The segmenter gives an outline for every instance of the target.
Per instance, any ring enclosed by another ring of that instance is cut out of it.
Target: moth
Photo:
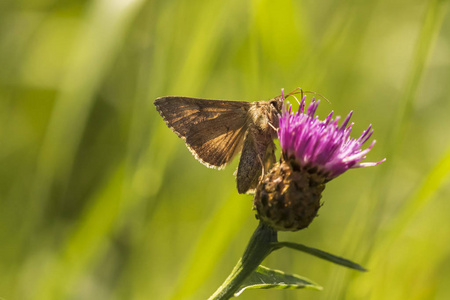
[[[253,192],[262,176],[276,160],[274,152],[276,147],[272,139],[276,138],[279,118],[283,105],[283,96],[279,95],[270,100],[253,102],[205,99],[173,96],[157,98],[154,102],[157,109],[169,128],[185,141],[187,147],[199,162],[211,168],[223,169],[237,153],[242,152],[236,174],[238,193],[249,193]],[[285,97],[298,93],[298,88]]]

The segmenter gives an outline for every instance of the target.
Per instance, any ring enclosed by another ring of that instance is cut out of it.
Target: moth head
[[[279,115],[281,114],[284,103],[283,98],[279,96],[271,100],[270,99],[269,106],[268,121],[272,126],[270,127],[277,128],[278,128],[279,122]]]
[[[283,100],[281,96],[278,96],[271,100],[270,101],[270,106],[271,110],[277,112],[275,113],[281,114],[284,101]]]

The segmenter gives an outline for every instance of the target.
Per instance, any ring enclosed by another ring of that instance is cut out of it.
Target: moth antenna
[[[303,93],[308,93],[316,95],[322,98],[330,104],[331,104],[331,101],[330,101],[324,96],[316,92],[310,91],[306,91]]]
[[[312,91],[304,91],[302,88],[298,87],[295,89],[284,98],[286,98],[290,96],[292,96],[299,102],[297,98],[295,98],[294,94],[299,94],[301,95],[301,99],[303,99],[304,94],[308,94],[307,93],[316,95],[328,102],[330,105],[331,103],[331,101],[326,98],[326,97],[316,92]]]
[[[302,88],[298,87],[295,89],[285,97],[287,98],[289,96],[296,95],[294,94],[298,94],[300,93],[303,99],[303,92]]]

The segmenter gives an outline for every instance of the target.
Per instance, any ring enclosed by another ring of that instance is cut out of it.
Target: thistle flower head
[[[317,214],[320,207],[321,194],[325,187],[325,183],[352,168],[373,166],[385,161],[362,163],[366,155],[374,145],[375,141],[366,149],[362,149],[363,144],[369,139],[373,132],[370,125],[358,139],[352,139],[350,135],[352,124],[348,124],[352,113],[351,111],[339,127],[339,117],[332,119],[333,111],[322,121],[314,116],[320,101],[313,100],[305,112],[305,98],[302,98],[298,113],[292,113],[292,108],[284,109],[279,119],[279,126],[278,135],[282,151],[281,161],[273,166],[260,182],[256,190],[254,201],[254,207],[257,211],[257,216],[276,230],[287,231],[294,231],[308,227]]]
[[[349,123],[352,113],[350,112],[340,126],[338,124],[340,117],[332,118],[333,112],[330,113],[325,120],[321,121],[318,117],[313,117],[316,111],[320,101],[313,100],[305,112],[305,98],[302,98],[298,113],[291,113],[292,107],[284,110],[279,120],[279,127],[278,136],[283,153],[284,159],[294,158],[302,168],[314,170],[328,181],[338,176],[351,168],[374,166],[384,161],[384,159],[378,162],[362,162],[375,143],[375,139],[367,149],[362,149],[363,144],[370,138],[373,132],[370,125],[356,140],[350,137],[351,130],[353,123]]]

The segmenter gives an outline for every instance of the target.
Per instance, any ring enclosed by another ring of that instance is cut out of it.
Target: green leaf
[[[349,260],[326,252],[315,248],[310,247],[300,244],[289,242],[278,242],[273,244],[275,250],[285,247],[291,248],[297,250],[313,255],[320,258],[334,263],[340,265],[353,269],[361,271],[367,271],[365,268],[358,264]]]
[[[306,288],[318,290],[322,290],[322,287],[313,282],[308,279],[299,276],[294,274],[287,274],[279,270],[275,270],[259,265],[257,269],[246,279],[238,290],[234,295],[236,297],[240,295],[244,290],[249,289],[268,289],[272,288],[279,289],[299,289]]]

